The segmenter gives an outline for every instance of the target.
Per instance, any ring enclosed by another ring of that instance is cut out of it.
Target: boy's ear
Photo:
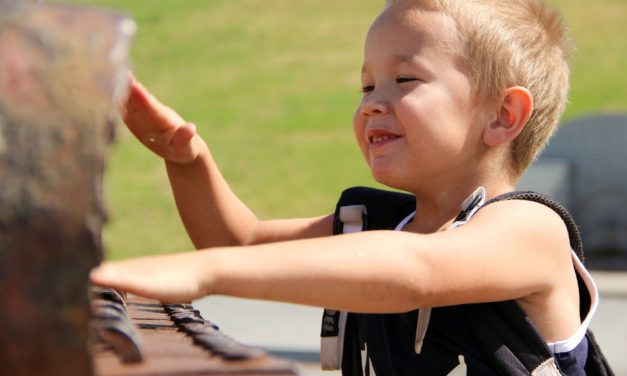
[[[527,88],[516,86],[507,89],[503,97],[502,103],[499,109],[495,120],[484,129],[483,138],[483,142],[488,146],[494,147],[511,141],[518,136],[531,116],[533,109],[533,97]]]

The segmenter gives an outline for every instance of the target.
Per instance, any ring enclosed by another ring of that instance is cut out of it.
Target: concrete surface
[[[319,340],[321,312],[319,308],[304,307],[289,304],[266,302],[223,297],[208,297],[194,302],[194,306],[201,311],[202,316],[219,325],[222,331],[243,343],[264,348],[277,355],[294,359],[299,364],[303,376],[316,376],[320,375],[333,376],[340,375],[340,372],[321,371],[319,365]],[[617,375],[627,375],[627,272],[592,272],[601,295],[600,306],[592,322],[591,327],[612,367]]]

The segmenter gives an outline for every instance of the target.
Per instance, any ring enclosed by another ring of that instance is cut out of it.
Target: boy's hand
[[[173,110],[160,102],[142,85],[131,74],[128,100],[121,107],[121,115],[129,130],[148,148],[161,157],[172,162],[187,163],[197,159],[203,141],[197,136],[195,125],[187,122]]]
[[[90,276],[91,282],[96,285],[114,288],[141,296],[155,299],[167,303],[177,303],[188,302],[206,295],[210,292],[207,287],[211,284],[207,281],[210,274],[204,259],[203,252],[192,252],[153,256],[110,262],[105,262],[91,271]]]

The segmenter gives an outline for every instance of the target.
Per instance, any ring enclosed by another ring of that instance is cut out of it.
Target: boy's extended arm
[[[186,122],[174,111],[160,102],[140,84],[132,76],[128,99],[122,109],[122,116],[130,131],[149,149],[164,159],[179,213],[185,227],[196,248],[249,244],[329,235],[332,231],[332,216],[307,219],[276,221],[259,221],[253,212],[239,200],[228,185],[217,167],[205,142],[197,133],[194,125]]]
[[[403,312],[420,307],[519,299],[553,293],[574,277],[567,234],[561,219],[547,208],[535,203],[511,201],[493,204],[479,212],[468,224],[454,230],[425,235],[403,232],[379,231],[276,243],[153,257],[106,264],[92,272],[93,282],[167,301],[187,301],[209,294],[221,294],[249,298],[273,300],[361,312]]]

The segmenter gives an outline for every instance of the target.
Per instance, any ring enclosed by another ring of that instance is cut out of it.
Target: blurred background
[[[383,6],[384,0],[304,0],[296,2],[281,0],[74,0],[83,3],[125,10],[137,23],[139,30],[131,51],[134,74],[160,99],[196,125],[211,148],[219,166],[234,190],[261,218],[273,218],[320,215],[331,211],[342,188],[357,184],[374,184],[353,140],[351,123],[353,112],[360,98],[360,75],[363,40],[370,23]],[[177,216],[162,162],[147,151],[120,125],[117,139],[109,156],[106,180],[106,195],[111,214],[105,237],[109,258],[115,259],[144,254],[188,250],[191,246]],[[571,98],[564,119],[570,119],[594,112],[618,112],[627,110],[627,77],[623,70],[627,62],[626,36],[627,4],[624,0],[549,0],[550,4],[561,10],[576,42],[577,50],[572,60],[572,83]]]
[[[351,118],[360,96],[360,71],[363,39],[370,23],[383,6],[384,0],[132,0],[77,0],[73,2],[124,10],[138,23],[138,34],[131,50],[134,73],[155,95],[197,126],[234,191],[262,218],[274,218],[321,215],[332,211],[340,191],[351,185],[375,185],[352,138]],[[108,259],[112,259],[192,249],[176,212],[162,161],[147,152],[121,124],[109,155],[105,184],[110,217],[104,236]],[[567,121],[592,113],[627,113],[627,75],[623,74],[627,61],[627,2],[623,0],[549,0],[549,4],[561,10],[576,42],[577,50],[572,60],[571,99],[563,120]],[[306,362],[316,362],[319,310],[285,305],[212,297],[196,302],[208,318],[214,320],[237,339],[283,352]],[[626,307],[619,304],[610,311]]]

